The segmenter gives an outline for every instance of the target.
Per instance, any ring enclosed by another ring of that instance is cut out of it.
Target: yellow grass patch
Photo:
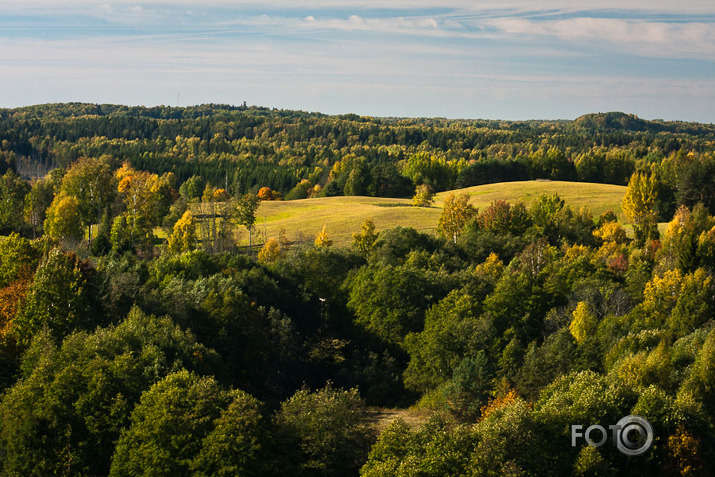
[[[374,221],[377,231],[398,226],[412,227],[419,231],[430,233],[435,231],[444,200],[450,194],[468,192],[471,197],[471,203],[482,210],[495,200],[504,199],[514,202],[521,200],[528,204],[541,195],[557,193],[575,210],[585,205],[595,216],[611,208],[621,218],[620,203],[626,187],[614,185],[557,181],[526,181],[489,184],[440,193],[435,196],[435,204],[428,208],[411,207],[411,199],[360,197],[334,197],[284,201],[266,201],[261,203],[257,215],[255,238],[259,241],[263,238],[278,237],[281,229],[285,229],[288,241],[313,241],[325,224],[329,235],[335,245],[348,245],[352,240],[352,233],[359,231],[364,220],[370,218]],[[242,227],[238,236],[242,244],[247,244],[248,237]]]

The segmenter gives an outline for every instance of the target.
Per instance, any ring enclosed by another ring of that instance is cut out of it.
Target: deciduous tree
[[[108,475],[115,445],[122,429],[127,426],[132,409],[139,401],[141,393],[168,374],[186,368],[201,373],[210,372],[219,359],[215,352],[197,343],[193,336],[177,327],[168,317],[159,318],[146,315],[135,308],[120,325],[70,335],[59,347],[44,333],[39,334],[25,354],[22,366],[24,377],[4,393],[0,405],[0,440],[3,451],[3,472],[12,475]]]
[[[273,191],[268,187],[263,187],[259,190],[257,195],[259,199],[263,200],[267,200],[269,201],[274,199]]]
[[[180,253],[189,251],[195,248],[197,242],[196,229],[194,217],[190,210],[186,210],[180,219],[176,223],[174,226],[172,235],[169,237],[167,245],[168,249],[171,253]]]
[[[375,225],[372,219],[365,219],[362,225],[362,229],[360,233],[352,233],[353,243],[363,257],[368,257],[373,249],[378,238],[378,235],[375,231]]]
[[[573,313],[573,317],[569,329],[572,335],[578,344],[582,344],[595,333],[598,322],[596,317],[590,312],[589,305],[585,302],[579,302]]]
[[[52,182],[47,179],[41,179],[34,182],[30,191],[25,197],[24,202],[24,216],[25,222],[32,228],[33,237],[36,237],[38,233],[42,233],[43,223],[46,217],[46,212],[51,204],[54,197],[54,190]]]
[[[65,336],[78,329],[88,328],[99,323],[100,317],[94,314],[93,299],[90,292],[90,281],[93,271],[88,262],[82,261],[72,253],[67,253],[58,248],[54,248],[41,260],[27,293],[27,297],[20,306],[13,324],[13,333],[19,343],[28,346],[32,338],[41,328],[47,327],[54,338],[60,340]]]
[[[464,227],[477,213],[477,209],[469,203],[470,196],[467,192],[456,196],[452,193],[444,200],[443,211],[440,217],[437,229],[440,234],[456,243],[458,238],[461,234]]]
[[[329,384],[324,388],[312,393],[306,389],[300,390],[282,404],[276,416],[276,421],[284,455],[284,463],[295,467],[279,469],[283,472],[290,473],[297,471],[297,475],[346,475],[355,474],[365,461],[373,438],[373,432],[368,420],[365,405],[356,389],[346,390],[335,389]]]
[[[79,201],[75,197],[60,193],[53,201],[47,211],[44,227],[45,233],[51,237],[60,239],[81,240],[83,236],[82,219]]]
[[[416,207],[429,207],[434,201],[434,190],[430,185],[426,184],[421,184],[416,187],[415,194],[412,199],[412,205]]]
[[[270,237],[266,242],[258,254],[258,261],[265,263],[271,263],[273,262],[282,256],[284,252],[282,248],[279,240],[274,237]]]
[[[108,211],[116,195],[117,181],[112,172],[108,159],[82,158],[75,162],[63,177],[60,192],[77,199],[82,223],[83,226],[89,227],[89,240],[91,245],[92,235],[91,225],[99,223],[104,213]]]
[[[25,195],[30,191],[30,186],[16,174],[11,170],[0,176],[0,231],[20,231],[20,227],[22,223],[23,208]]]
[[[258,408],[258,402],[242,391],[226,391],[211,377],[201,377],[183,370],[168,376],[154,385],[142,395],[140,403],[132,411],[129,427],[124,430],[118,441],[112,461],[110,476],[118,476],[146,474],[165,476],[187,475],[191,473],[202,475],[256,475],[260,464],[258,453],[261,446],[259,439],[262,432],[262,421]]]
[[[330,247],[333,243],[328,234],[326,225],[323,225],[323,227],[317,236],[313,244],[318,247]]]
[[[625,217],[633,226],[635,236],[641,245],[649,238],[657,238],[657,219],[656,206],[658,185],[654,175],[639,172],[632,175],[629,181],[622,203],[622,210]]]
[[[233,211],[236,222],[240,225],[244,226],[248,230],[249,236],[249,255],[250,255],[252,243],[252,231],[253,231],[256,219],[256,213],[260,204],[260,200],[256,195],[250,194],[245,194],[238,200],[233,208]]]

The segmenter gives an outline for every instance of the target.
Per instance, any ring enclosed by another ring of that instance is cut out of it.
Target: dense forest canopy
[[[323,192],[332,195],[354,192],[370,195],[410,196],[415,185],[402,180],[405,175],[414,182],[427,182],[438,191],[490,182],[543,178],[625,184],[634,170],[645,170],[669,158],[678,169],[686,169],[698,155],[711,152],[715,143],[715,125],[644,120],[621,113],[590,114],[571,121],[508,121],[378,118],[349,115],[337,116],[245,106],[206,105],[191,107],[135,107],[73,103],[36,106],[0,111],[0,168],[17,167],[24,176],[42,175],[53,167],[67,167],[78,158],[111,155],[121,162],[128,160],[137,168],[159,174],[173,172],[180,184],[193,175],[239,194],[266,186],[285,195],[303,180],[323,186],[335,179],[335,184]],[[678,183],[668,185],[675,191]],[[671,181],[679,180],[663,173]]]
[[[68,104],[0,110],[0,475],[297,475],[301,476],[512,475],[712,475],[715,447],[715,126],[647,121],[619,113],[587,115],[574,121],[507,122],[470,120],[370,118],[211,105],[186,108],[132,108],[123,106]],[[368,216],[348,247],[335,247],[325,226],[314,240],[291,243],[284,234],[239,248],[235,230],[254,232],[259,202],[343,194],[413,196],[413,207],[430,207],[435,190],[528,177],[627,184],[621,207],[624,225],[612,210],[595,217],[585,207],[576,210],[556,194],[543,194],[529,202],[498,200],[477,210],[466,193],[448,193],[432,235],[405,226],[378,230]],[[610,441],[600,448],[572,441],[571,426],[611,425],[630,414],[646,417],[653,427],[653,446],[640,456],[627,457]],[[407,418],[382,421],[370,407],[396,407]]]

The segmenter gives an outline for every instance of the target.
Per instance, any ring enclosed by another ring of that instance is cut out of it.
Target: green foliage
[[[0,405],[0,437],[4,454],[2,472],[12,475],[51,475],[63,473],[90,475],[107,474],[116,439],[127,424],[134,404],[138,402],[142,392],[166,375],[183,367],[203,372],[214,369],[218,358],[214,352],[197,343],[193,336],[177,328],[169,318],[154,318],[134,309],[122,323],[114,327],[100,328],[91,334],[77,333],[67,337],[59,348],[46,333],[37,334],[25,356],[23,364],[24,379],[19,381],[5,394]]]
[[[44,219],[46,237],[30,243],[16,235],[0,239],[0,307],[7,332],[0,341],[4,396],[0,405],[1,475],[107,475],[114,453],[114,473],[350,475],[362,468],[363,475],[576,475],[707,473],[713,448],[712,329],[715,243],[709,175],[715,131],[711,126],[647,121],[616,113],[588,116],[575,121],[514,122],[342,117],[245,107],[142,108],[73,104],[3,110],[0,115],[0,232],[41,233]],[[442,226],[446,241],[408,227],[376,231],[369,222],[355,237],[355,248],[340,248],[344,229],[332,229],[335,247],[295,246],[286,251],[274,240],[257,262],[243,254],[218,253],[216,221],[255,228],[257,209],[252,198],[244,221],[232,212],[245,194],[263,190],[263,198],[290,191],[288,198],[348,194],[408,197],[416,185],[440,189],[532,177],[630,184],[623,208],[638,240],[630,240],[612,212],[594,221],[589,211],[572,209],[559,195],[533,197],[528,204],[507,202],[508,188],[479,214],[449,198]],[[413,430],[398,421],[388,428],[367,457],[371,428],[357,391],[300,391],[281,405],[272,428],[265,425],[257,400],[242,392],[225,390],[217,380],[249,391],[274,407],[301,386],[321,386],[330,378],[347,388],[357,386],[371,405],[405,405],[419,399],[421,411],[434,410],[471,425],[410,415]],[[570,447],[569,425],[609,424],[630,413],[648,417],[657,433],[654,447],[638,460],[624,457],[609,444],[601,448]],[[102,222],[90,230],[92,254],[112,253],[89,262],[53,249],[58,237],[84,255],[84,227]],[[155,257],[153,229],[162,222],[175,253]],[[8,170],[30,171],[63,165],[31,186]],[[205,201],[192,207],[205,251],[194,251],[188,202],[200,198]],[[135,303],[163,320],[133,312],[125,323],[88,334],[96,325],[119,321]],[[654,227],[682,203],[661,243]],[[178,181],[182,197],[172,208]]]
[[[92,255],[99,257],[105,255],[111,251],[111,222],[109,213],[104,213],[95,238],[92,243],[90,248]]]
[[[657,181],[654,175],[649,175],[640,173],[636,173],[631,176],[626,193],[623,199],[622,206],[623,213],[626,219],[633,224],[634,232],[636,238],[640,243],[644,243],[648,238],[657,238],[657,214],[655,210],[657,199],[658,201]]]
[[[573,211],[557,193],[550,196],[542,195],[530,205],[529,212],[533,225],[533,233],[547,237],[552,244],[557,244],[565,239],[570,243],[593,244],[593,239],[592,233],[595,227],[591,214],[586,210]]]
[[[378,235],[375,231],[375,223],[370,219],[366,219],[362,225],[362,229],[360,233],[353,233],[353,244],[364,258],[368,258],[375,246],[375,243],[378,239]]]
[[[293,396],[283,403],[276,415],[276,423],[283,457],[277,471],[291,473],[295,475],[350,475],[356,473],[366,459],[373,437],[373,432],[368,422],[365,406],[356,389],[348,390],[334,389],[329,383],[325,388],[312,392],[306,389],[299,390]]]
[[[426,184],[421,184],[416,187],[415,194],[412,199],[412,205],[416,207],[427,207],[431,206],[434,201],[434,191],[430,185]]]
[[[241,273],[234,269],[229,275],[222,273],[216,259],[204,252],[195,251],[177,255],[163,256],[149,272],[151,277],[147,285],[146,299],[155,313],[169,314],[182,326],[192,330],[201,342],[217,350],[231,371],[230,376],[224,377],[233,384],[253,392],[252,386],[262,388],[272,379],[270,364],[275,355],[280,355],[281,350],[272,347],[270,308],[280,306],[281,293],[275,290],[276,285],[258,269],[247,269]],[[235,267],[242,266],[237,259],[231,265]]]
[[[451,409],[460,419],[469,421],[474,420],[479,416],[480,409],[487,404],[487,399],[491,386],[491,375],[490,367],[484,352],[480,351],[473,356],[465,357],[454,370],[451,381],[445,390]]]
[[[516,236],[509,233],[496,230],[488,230],[480,228],[476,221],[471,221],[467,226],[460,242],[460,247],[473,263],[480,263],[487,259],[490,254],[494,253],[507,263],[520,251],[521,251],[528,241],[524,236]]]
[[[22,223],[24,201],[25,197],[30,190],[30,186],[11,170],[4,173],[0,178],[0,232],[20,231],[19,227]]]
[[[356,160],[352,166],[344,186],[344,195],[349,196],[356,196],[367,195],[369,185],[371,181],[370,172],[365,160],[361,158],[363,160]]]
[[[609,419],[616,422],[627,413],[630,408],[637,402],[637,394],[633,391],[617,381],[610,381],[605,377],[591,371],[584,371],[559,377],[542,392],[539,400],[535,403],[534,408],[545,419],[557,426],[563,424],[562,433],[571,429],[566,426],[574,423],[594,423]]]
[[[12,282],[19,278],[23,273],[28,274],[35,268],[37,261],[37,253],[30,241],[21,237],[16,232],[8,236],[0,236],[0,288],[7,286]]]
[[[621,185],[626,185],[630,176],[632,175],[634,167],[634,156],[633,152],[626,149],[620,149],[594,148],[589,151],[578,155],[574,161],[577,176],[579,181],[590,182],[602,182]]]
[[[375,244],[374,257],[378,260],[387,264],[395,265],[402,264],[410,253],[416,251],[423,251],[431,253],[437,250],[438,246],[437,242],[434,237],[424,233],[421,233],[412,228],[402,227],[397,227],[386,229],[381,231]]]
[[[201,177],[193,175],[184,181],[181,186],[179,190],[180,194],[185,200],[190,201],[193,199],[197,199],[201,198],[202,193],[205,188],[205,183]]]
[[[667,325],[672,329],[676,337],[684,336],[692,332],[714,317],[715,309],[715,279],[701,268],[692,273],[685,276],[675,305],[670,316],[666,320]]]
[[[536,255],[522,262],[523,270],[507,269],[497,283],[494,290],[484,301],[484,310],[491,318],[497,337],[503,336],[502,340],[491,344],[496,349],[505,346],[508,341],[515,337],[523,343],[528,343],[535,339],[538,329],[542,326],[543,320],[556,297],[547,291],[544,287],[542,281],[545,275],[544,268],[548,259],[547,253],[537,247],[528,255]],[[505,335],[506,330],[511,330],[509,335]]]
[[[482,211],[478,216],[476,220],[477,224],[480,229],[491,231],[502,234],[522,235],[528,229],[531,224],[531,219],[523,202],[518,202],[513,206],[505,200],[496,200]]]
[[[437,281],[438,277],[425,271],[404,266],[380,266],[372,264],[364,267],[351,276],[348,282],[349,298],[347,305],[355,314],[357,323],[386,342],[393,344],[401,344],[407,333],[422,330],[424,312],[428,306],[439,299],[442,292]]]
[[[25,222],[32,228],[33,237],[36,237],[38,233],[42,233],[43,226],[46,216],[46,212],[51,204],[54,197],[54,183],[48,178],[38,180],[32,184],[32,188],[25,197],[23,211]]]
[[[403,169],[403,174],[411,180],[416,185],[424,184],[432,187],[435,191],[439,191],[451,189],[455,181],[460,168],[460,164],[453,162],[448,162],[442,157],[431,156],[425,153],[420,153],[408,158]]]
[[[215,420],[213,429],[203,440],[200,450],[191,463],[193,474],[201,476],[240,476],[264,475],[264,469],[269,466],[263,461],[269,457],[265,453],[266,427],[259,409],[259,402],[248,394],[240,391],[234,391],[230,402],[219,418]]]
[[[698,259],[702,265],[710,270],[715,270],[715,226],[707,232],[702,232],[698,238],[698,245],[696,254],[697,254]]]
[[[423,332],[409,334],[405,341],[405,347],[411,358],[405,373],[405,385],[413,390],[425,391],[435,388],[449,379],[466,356],[473,353],[481,347],[487,346],[493,332],[488,320],[479,318],[480,302],[464,290],[455,290],[427,311]]]
[[[581,448],[580,452],[574,465],[574,475],[581,476],[614,476],[618,475],[616,471],[610,465],[602,456],[597,447],[587,446]]]
[[[250,194],[244,194],[235,204],[233,211],[234,216],[237,223],[245,227],[249,232],[249,239],[255,223],[257,210],[260,205],[260,200],[256,195]]]
[[[57,341],[76,330],[89,328],[101,323],[101,316],[96,315],[98,311],[94,305],[91,287],[91,283],[93,271],[88,263],[79,259],[75,254],[63,252],[60,248],[54,248],[40,261],[25,300],[21,303],[14,321],[12,333],[16,340],[24,346],[28,346],[32,338],[41,328],[46,327]]]
[[[130,228],[126,215],[122,214],[114,218],[110,233],[110,241],[112,249],[116,252],[121,253],[134,250],[135,239]]]
[[[683,197],[695,203],[707,184],[710,153],[700,152],[715,133],[710,125],[638,121],[602,120],[607,115],[591,115],[599,119],[568,121],[516,121],[366,118],[353,115],[337,116],[254,107],[206,105],[183,108],[154,107],[150,108],[109,105],[65,104],[45,105],[2,111],[3,156],[13,157],[12,162],[54,164],[65,167],[79,157],[109,154],[121,160],[132,160],[137,167],[159,174],[174,170],[179,184],[196,175],[217,187],[229,183],[234,198],[264,185],[285,194],[304,178],[315,184],[325,181],[325,176],[335,163],[352,156],[366,160],[372,177],[368,192],[375,195],[406,196],[417,183],[430,183],[437,189],[450,189],[457,179],[462,186],[543,177],[553,179],[576,178],[587,181],[624,184],[633,170],[643,162],[656,161],[679,155],[690,159],[689,152],[698,160],[677,162],[679,170],[686,171],[689,182],[683,181],[679,187],[693,192]],[[342,193],[352,168],[347,168],[336,192]],[[202,181],[193,195],[182,192],[184,196],[199,197],[205,185]],[[396,165],[416,183],[404,185],[412,181],[396,173]],[[700,184],[689,179],[701,179]]]
[[[63,177],[59,193],[76,198],[82,225],[87,226],[99,222],[102,216],[112,204],[117,192],[117,181],[112,172],[112,168],[107,159],[103,160],[88,158],[81,158],[73,164]]]
[[[400,419],[395,420],[382,433],[372,449],[367,462],[361,470],[360,476],[407,476],[414,475],[439,476],[451,476],[468,475],[470,455],[474,448],[475,440],[472,432],[466,427],[456,426],[445,420],[433,417],[418,430],[413,431]]]
[[[700,238],[706,239],[708,231],[715,225],[715,221],[710,217],[701,204],[700,204],[691,211],[683,205],[677,210],[664,235],[661,246],[657,254],[659,268],[666,269],[677,269],[683,272],[689,272],[700,266],[708,266],[708,253],[698,253]]]
[[[679,180],[677,196],[677,203],[692,207],[699,203],[703,204],[711,214],[715,215],[715,187],[711,179],[715,174],[715,156],[712,152],[701,156],[689,164],[685,169]]]
[[[371,449],[366,463],[361,470],[360,475],[364,477],[380,477],[389,475],[393,476],[402,475],[400,469],[408,467],[412,462],[407,457],[415,451],[414,436],[407,424],[400,417],[390,423],[388,427],[380,433],[379,437]]]
[[[659,328],[664,326],[666,320],[677,303],[683,281],[683,274],[676,270],[666,272],[661,276],[654,276],[646,285],[643,294],[643,302],[637,312],[642,310],[642,314],[637,315],[643,322],[643,326],[653,328]]]
[[[467,192],[459,196],[451,194],[444,200],[443,211],[440,217],[437,230],[442,236],[457,243],[457,240],[466,224],[477,214],[477,210],[473,206],[469,204],[470,197]]]
[[[534,341],[528,347],[523,360],[523,364],[518,373],[516,381],[516,387],[526,398],[535,399],[541,390],[560,376],[565,374],[577,367],[574,362],[577,356],[573,338],[567,329],[562,329],[547,337],[539,347]]]
[[[309,191],[312,187],[310,181],[306,179],[300,182],[286,194],[285,199],[288,200],[292,200],[307,199],[309,196]]]
[[[538,178],[551,178],[557,180],[571,180],[575,179],[576,171],[572,161],[565,155],[563,150],[554,147],[547,148],[540,148],[530,155],[531,177],[535,179]]]
[[[188,200],[184,196],[180,196],[171,206],[167,215],[163,217],[162,223],[162,227],[167,235],[170,235],[173,231],[174,226],[176,223],[183,215],[188,209]]]
[[[190,471],[195,475],[257,475],[260,463],[259,454],[263,429],[257,401],[242,391],[225,391],[212,377],[201,377],[183,370],[167,376],[142,394],[141,401],[132,412],[129,425],[122,433],[117,443],[109,475],[115,476],[130,475],[187,475]]]
[[[518,399],[493,411],[475,426],[476,444],[469,463],[469,472],[473,475],[551,475],[558,473],[558,467],[554,465],[555,455],[548,455],[548,447],[529,406],[522,400]]]
[[[559,197],[557,193],[550,196],[542,195],[535,201],[531,205],[529,209],[529,213],[532,218],[534,225],[542,230],[546,230],[553,227],[558,213],[565,208],[566,205],[564,200]]]
[[[698,352],[687,379],[685,379],[680,390],[680,394],[686,396],[690,395],[703,405],[704,410],[712,420],[715,414],[715,331],[710,331],[702,347]]]

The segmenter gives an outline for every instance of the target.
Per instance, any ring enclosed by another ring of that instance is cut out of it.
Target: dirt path
[[[398,418],[402,418],[409,427],[414,429],[419,427],[429,419],[429,415],[424,413],[418,413],[408,409],[371,408],[369,411],[370,415],[376,429],[381,432],[395,420]]]

